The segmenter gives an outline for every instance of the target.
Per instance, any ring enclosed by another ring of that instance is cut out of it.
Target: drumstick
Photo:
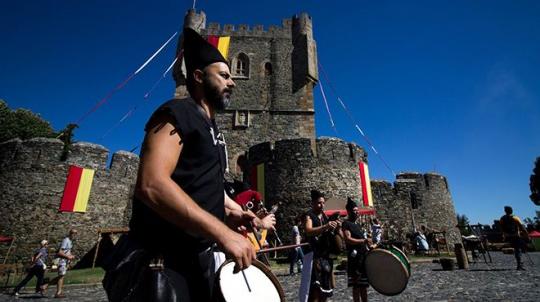
[[[289,249],[304,246],[309,245],[309,243],[302,243],[300,244],[290,245],[264,249],[260,249],[257,253],[266,253],[275,251]]]
[[[277,239],[279,245],[282,246],[283,244],[278,235],[277,231],[275,227],[272,227],[272,229],[276,238],[276,241]]]
[[[242,274],[246,284],[249,292],[251,292],[251,289],[249,283],[245,274],[244,270],[242,268],[241,272]]]

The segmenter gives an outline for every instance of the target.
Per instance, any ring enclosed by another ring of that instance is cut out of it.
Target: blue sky
[[[299,12],[307,12],[312,16],[320,61],[331,82],[380,153],[395,171],[437,172],[447,176],[458,213],[466,214],[473,222],[490,223],[501,215],[503,205],[512,205],[519,217],[532,217],[537,209],[529,199],[529,179],[535,158],[540,155],[540,1],[295,1],[275,0],[271,1],[197,1],[197,8],[205,11],[209,22],[271,26]],[[9,0],[0,2],[0,96],[13,108],[28,108],[50,121],[56,130],[80,117],[139,66],[173,33],[181,28],[185,11],[192,6],[193,1],[132,1]],[[143,98],[171,62],[176,45],[172,43],[156,59],[104,105],[86,119],[76,133],[76,140],[100,143],[112,151],[132,149],[141,143],[145,120],[159,104],[172,96],[174,86],[171,76],[164,79],[147,100]],[[326,81],[321,75],[339,137],[368,147],[341,110]],[[335,136],[318,89],[315,98],[317,136]],[[393,180],[393,176],[373,153],[369,152],[371,178]],[[133,105],[138,110],[116,128],[109,131]]]

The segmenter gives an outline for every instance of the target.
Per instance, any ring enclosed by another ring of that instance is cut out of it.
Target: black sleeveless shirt
[[[329,232],[326,231],[321,234],[317,236],[308,236],[308,242],[310,243],[309,250],[313,251],[315,258],[320,257],[328,257],[330,252],[330,248],[327,236],[329,236]],[[328,223],[328,219],[324,212],[321,215],[321,220],[319,217],[313,210],[309,210],[306,215],[311,219],[312,223],[312,227],[318,227],[324,225]]]
[[[351,237],[355,239],[367,239],[366,235],[364,231],[359,224],[349,220],[347,220],[342,223],[342,228],[343,230],[347,230],[351,233]],[[367,247],[365,244],[359,245],[351,245],[347,244],[347,249],[349,253],[349,255],[352,250],[356,250],[359,252],[367,252]]]
[[[225,145],[223,137],[214,121],[208,118],[201,107],[192,98],[182,99],[173,99],[163,104],[155,111],[146,126],[145,131],[150,131],[149,127],[155,118],[163,114],[170,115],[175,121],[174,126],[182,140],[182,151],[176,167],[171,177],[199,206],[219,219],[223,222],[225,213],[224,204],[224,174],[226,167]],[[134,236],[148,250],[166,253],[176,253],[181,254],[190,253],[197,253],[207,248],[212,244],[209,240],[199,236],[191,235],[162,218],[155,212],[134,196],[132,214],[130,225],[130,236]]]

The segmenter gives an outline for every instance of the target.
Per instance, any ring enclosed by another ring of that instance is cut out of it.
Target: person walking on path
[[[54,297],[57,298],[65,298],[63,291],[64,279],[68,269],[69,264],[75,257],[71,251],[73,247],[73,240],[77,234],[77,230],[71,229],[69,232],[68,236],[63,239],[59,249],[57,253],[59,260],[58,264],[58,268],[57,287],[56,293]]]
[[[19,292],[35,275],[37,279],[35,290],[36,293],[40,293],[44,296],[44,292],[43,283],[45,270],[48,253],[47,249],[48,245],[48,241],[43,239],[40,243],[40,248],[36,250],[31,260],[31,266],[26,276],[15,288],[13,292],[13,296],[19,296]]]
[[[521,257],[522,252],[526,252],[526,243],[528,240],[528,234],[519,217],[513,214],[513,209],[509,206],[504,206],[505,215],[501,216],[500,222],[500,226],[503,236],[503,241],[509,242],[514,250],[514,254],[517,264],[517,270],[525,270]]]

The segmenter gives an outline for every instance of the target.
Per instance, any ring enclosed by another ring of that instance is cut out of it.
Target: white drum
[[[235,264],[232,260],[228,260],[218,269],[215,282],[215,291],[216,301],[223,302],[251,302],[255,301],[266,302],[280,302],[285,300],[283,290],[277,279],[267,267],[262,262],[255,260],[250,267],[241,272],[233,273]]]

